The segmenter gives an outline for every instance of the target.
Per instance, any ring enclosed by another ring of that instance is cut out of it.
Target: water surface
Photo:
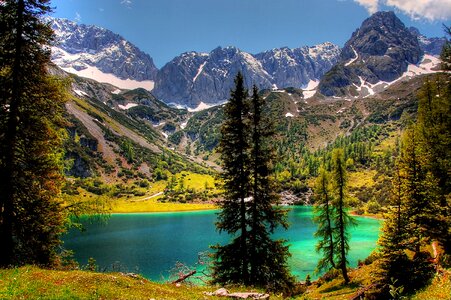
[[[219,243],[224,244],[231,240],[227,234],[220,234],[215,230],[216,211],[200,211],[194,212],[132,214],[113,214],[106,224],[84,222],[86,231],[71,230],[64,239],[65,247],[75,252],[75,259],[82,265],[86,265],[89,258],[93,257],[101,268],[109,268],[113,265],[119,265],[131,272],[137,272],[150,279],[158,281],[168,277],[169,271],[177,260],[193,266],[197,262],[197,252],[209,250],[209,246]],[[316,228],[312,221],[312,207],[293,207],[288,215],[291,226],[287,231],[279,230],[275,233],[275,237],[287,239],[292,256],[289,261],[292,273],[302,279],[308,274],[313,275],[317,262],[320,256],[315,250],[316,241],[313,236]],[[358,226],[351,230],[350,250],[348,259],[351,266],[356,266],[359,259],[364,259],[375,248],[379,233],[380,221],[368,218],[357,218]]]

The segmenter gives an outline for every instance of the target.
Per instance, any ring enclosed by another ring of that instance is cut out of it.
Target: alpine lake
[[[224,233],[218,233],[215,227],[217,210],[204,211],[165,213],[144,213],[114,214],[105,222],[91,222],[86,218],[82,220],[85,230],[72,229],[63,237],[65,249],[74,251],[74,259],[82,266],[87,265],[89,258],[94,258],[100,270],[131,272],[138,273],[151,280],[158,281],[164,281],[168,279],[171,270],[177,261],[182,262],[189,266],[195,266],[199,252],[212,251],[209,246],[217,244],[227,244],[232,237]],[[294,206],[289,208],[288,219],[290,226],[288,230],[278,229],[273,236],[287,240],[290,252],[289,265],[292,273],[303,281],[308,273],[313,278],[317,277],[315,270],[320,254],[315,251],[316,240],[314,236],[317,227],[313,222],[313,208],[308,206]],[[358,225],[350,229],[350,250],[347,258],[351,267],[356,267],[358,260],[364,260],[376,247],[382,221],[377,219],[362,217],[355,217]]]

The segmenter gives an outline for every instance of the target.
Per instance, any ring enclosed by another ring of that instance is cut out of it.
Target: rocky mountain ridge
[[[417,65],[422,59],[424,52],[420,46],[417,36],[413,35],[397,17],[393,12],[377,12],[363,22],[360,28],[355,31],[350,39],[346,43],[341,53],[339,61],[324,77],[319,84],[319,90],[323,95],[328,96],[358,95],[358,88],[366,84],[372,85],[382,82],[391,82],[402,76],[407,70],[410,64]]]
[[[310,81],[318,80],[337,62],[340,51],[339,47],[331,43],[326,43],[316,46],[291,49],[286,47],[267,51],[255,55],[242,51],[235,47],[219,47],[208,53],[187,52],[177,57],[167,64],[158,72],[155,84],[154,95],[166,102],[180,104],[190,107],[195,107],[202,103],[217,104],[227,100],[233,84],[233,79],[238,72],[242,72],[248,89],[255,84],[261,89],[288,87],[302,88],[308,85]]]
[[[60,67],[67,71],[86,77],[94,79],[102,79],[98,76],[109,76],[106,74],[111,74],[120,80],[147,81],[152,81],[156,76],[157,70],[151,57],[129,42],[119,35],[111,31],[97,26],[80,24],[65,19],[49,18],[47,19],[55,33],[56,38],[54,47],[52,47],[52,61]],[[108,79],[103,82],[110,82]],[[138,86],[131,86],[132,89]]]
[[[393,12],[378,12],[363,22],[342,49],[329,42],[314,46],[290,49],[286,47],[266,51],[256,54],[251,54],[234,47],[218,47],[209,53],[187,52],[176,57],[159,70],[154,65],[151,57],[118,35],[108,30],[95,26],[79,24],[63,19],[49,19],[58,41],[52,50],[52,60],[64,70],[82,76],[109,83],[122,89],[146,88],[162,101],[184,107],[200,109],[222,103],[228,99],[234,76],[240,70],[243,74],[248,88],[255,84],[261,89],[279,89],[290,87],[305,89],[304,94],[306,100],[316,92],[315,86],[322,80],[318,89],[325,97],[349,96],[358,97],[365,96],[379,91],[373,86],[392,82],[405,74],[410,66],[419,66],[420,62],[428,63],[437,59],[422,53],[437,56],[445,38],[427,38],[414,28],[406,28]]]

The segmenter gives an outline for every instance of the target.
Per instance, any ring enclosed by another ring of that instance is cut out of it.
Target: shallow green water
[[[217,233],[214,224],[216,218],[215,211],[194,212],[135,214],[116,214],[111,217],[106,225],[85,223],[86,231],[82,232],[72,230],[64,239],[66,249],[75,250],[75,259],[82,265],[87,264],[88,258],[93,257],[101,268],[110,268],[114,264],[122,266],[132,272],[140,273],[151,280],[160,280],[168,276],[168,272],[178,260],[193,265],[197,259],[197,252],[209,250],[209,245],[229,242],[229,236]],[[291,257],[289,261],[292,272],[302,280],[308,274],[313,275],[319,256],[315,251],[315,241],[313,234],[316,229],[312,221],[312,207],[294,207],[289,213],[290,228],[286,231],[280,230],[276,232],[275,237],[287,239],[290,246]],[[356,266],[359,259],[364,259],[375,248],[379,233],[380,221],[368,218],[358,218],[358,226],[351,230],[351,238],[349,260],[351,266]]]

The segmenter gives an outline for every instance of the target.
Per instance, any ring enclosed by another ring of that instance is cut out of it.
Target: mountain
[[[340,52],[340,48],[332,43],[327,42],[322,44],[310,47],[304,47],[292,49],[286,47],[263,52],[255,55],[256,59],[261,62],[263,67],[272,78],[272,82],[278,87],[287,87],[302,88],[306,86],[311,80],[320,79],[338,60]]]
[[[208,53],[203,53],[191,52],[185,53],[175,58],[164,66],[157,75],[155,83],[155,88],[153,92],[156,96],[166,102],[184,105],[190,107],[197,107],[201,102],[209,104],[216,104],[224,101],[228,99],[235,75],[240,71],[242,72],[247,85],[257,84],[260,88],[270,88],[272,84],[270,75],[264,69],[260,62],[254,57],[248,53],[242,51],[235,47],[219,47]]]
[[[420,46],[417,37],[411,33],[393,12],[377,12],[363,22],[360,28],[352,34],[352,37],[346,43],[341,53],[339,62],[324,76],[319,85],[319,90],[323,95],[328,96],[358,95],[364,85],[371,86],[381,82],[391,82],[399,78],[407,71],[409,64],[417,65],[421,60],[424,53]],[[366,92],[372,93],[367,87]]]
[[[442,48],[446,41],[446,38],[442,37],[440,38],[436,37],[428,38],[420,33],[418,29],[414,27],[410,27],[409,30],[413,35],[417,37],[420,46],[423,51],[428,54],[436,56],[440,56]]]
[[[167,64],[158,72],[153,93],[159,98],[168,103],[172,103],[190,107],[196,107],[203,104],[216,104],[226,101],[229,97],[235,75],[241,70],[248,88],[255,84],[261,89],[289,87],[303,88],[311,81],[319,80],[337,61],[340,52],[339,47],[330,43],[326,43],[318,46],[292,49],[287,48],[275,49],[254,55],[247,53],[235,47],[219,47],[208,53],[187,52],[177,57]]]
[[[55,44],[52,48],[52,61],[64,70],[78,75],[96,80],[100,82],[107,82],[112,84],[121,88],[134,88],[143,87],[149,90],[153,88],[153,81],[155,78],[158,70],[155,66],[151,57],[123,38],[109,30],[97,26],[80,24],[65,19],[51,18],[47,19],[55,33],[56,39]]]

